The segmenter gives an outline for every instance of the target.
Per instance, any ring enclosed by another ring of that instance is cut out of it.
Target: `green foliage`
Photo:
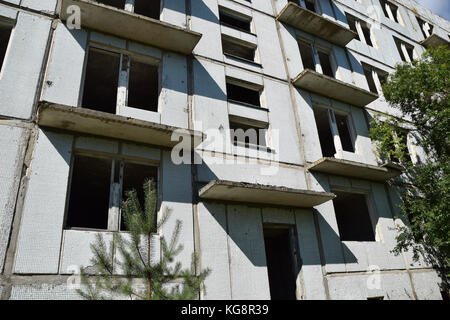
[[[91,262],[95,270],[91,272],[85,268],[81,271],[81,278],[82,288],[77,290],[84,299],[100,300],[118,298],[124,298],[148,300],[190,300],[197,299],[202,289],[204,289],[203,282],[211,270],[198,271],[198,257],[193,253],[190,269],[182,269],[181,263],[174,261],[176,256],[184,249],[178,242],[182,226],[181,221],[177,220],[169,244],[162,235],[160,239],[161,253],[160,261],[155,262],[153,256],[158,255],[154,248],[155,234],[169,219],[170,210],[165,210],[161,218],[157,220],[157,198],[156,191],[153,181],[148,180],[144,183],[145,201],[143,209],[140,204],[135,190],[126,191],[127,198],[122,205],[122,212],[129,233],[114,232],[112,241],[107,246],[102,235],[98,234],[96,241],[91,247],[93,254]],[[95,276],[89,276],[92,272]]]
[[[400,159],[407,169],[407,176],[408,184],[403,181],[393,181],[392,184],[397,187],[402,199],[401,210],[406,226],[400,227],[394,252],[398,254],[403,250],[412,249],[416,261],[420,254],[440,271],[444,281],[444,285],[448,290],[448,281],[447,276],[450,265],[450,219],[449,215],[450,203],[449,155],[450,147],[450,114],[449,99],[450,77],[450,50],[446,47],[432,48],[425,52],[421,59],[405,64],[397,65],[395,73],[390,76],[383,88],[384,96],[391,106],[399,110],[404,118],[410,119],[414,129],[413,134],[420,139],[420,143],[426,152],[428,157],[413,165],[405,161],[406,155],[406,147],[399,138],[394,137],[398,126],[398,121],[392,117],[375,117],[371,124],[370,137],[377,142],[377,149],[380,157],[385,160]]]

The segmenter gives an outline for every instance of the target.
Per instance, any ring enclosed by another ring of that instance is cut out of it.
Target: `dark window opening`
[[[123,176],[122,199],[126,201],[126,192],[133,190],[135,190],[142,210],[144,210],[145,206],[145,198],[143,186],[145,181],[149,179],[153,180],[156,188],[157,184],[157,167],[151,166],[125,162],[124,167]],[[124,231],[128,230],[125,221],[124,217],[122,215],[121,220],[121,226],[120,230]]]
[[[354,146],[352,140],[348,122],[348,116],[335,113],[336,124],[341,142],[343,150],[346,151],[350,152],[354,152]]]
[[[309,10],[317,13],[315,5],[315,1],[314,0],[310,1],[312,0],[306,0],[305,3],[306,8]]]
[[[309,69],[315,71],[315,65],[312,48],[311,45],[307,43],[302,41],[298,41],[298,44],[304,69]]]
[[[265,137],[266,129],[252,126],[236,122],[230,121],[230,131],[231,139],[234,145],[240,144],[244,144],[245,146],[254,145],[266,147],[266,141]]]
[[[146,16],[155,19],[159,20],[160,16],[160,1],[158,0],[135,0],[134,7],[134,13]]]
[[[0,24],[0,71],[1,71],[6,53],[11,33],[11,28]]]
[[[107,229],[108,221],[112,160],[95,158],[84,156],[75,156],[74,161],[70,192],[69,204],[66,222],[66,228],[80,228]]]
[[[251,61],[254,61],[255,57],[255,48],[251,47],[225,39],[222,36],[222,41],[223,53],[226,55],[230,55],[230,56]]]
[[[370,28],[367,26],[362,24],[361,26],[364,37],[367,45],[372,46],[373,46],[372,40],[371,39],[371,35]]]
[[[220,10],[219,13],[219,19],[221,24],[240,30],[247,32],[251,32],[250,21],[240,17],[234,16],[229,13],[222,10]]]
[[[426,22],[418,17],[416,17],[420,27],[422,33],[425,39],[428,37],[428,36],[425,30],[426,26]],[[428,24],[429,27],[428,32],[430,36],[433,32],[434,26],[432,24]]]
[[[368,297],[367,300],[384,300],[384,296],[378,296],[376,297]]]
[[[398,16],[398,7],[395,6],[391,4],[389,4],[394,20],[397,23],[399,23]]]
[[[294,258],[290,230],[282,228],[264,228],[264,238],[267,263],[267,269],[268,273],[271,298],[273,300],[296,300],[296,282]]]
[[[356,38],[359,42],[360,40],[359,34],[356,27],[356,18],[348,14],[346,14],[346,16],[350,29],[351,30],[355,32],[357,36],[356,37]]]
[[[382,0],[380,2],[380,3],[384,14],[386,18],[389,18],[389,14],[388,14],[386,6],[386,2]]]
[[[95,49],[91,48],[89,51],[85,78],[83,98],[82,103],[82,107],[115,114],[116,113],[117,95],[120,59],[120,55],[103,50]]]
[[[248,104],[254,106],[260,107],[260,96],[259,91],[254,90],[244,87],[229,83],[226,84],[227,95],[227,99],[231,101],[234,101],[240,103]]]
[[[326,53],[319,51],[318,53],[320,62],[322,69],[323,74],[328,76],[330,77],[334,77],[334,74],[332,69],[330,60],[330,56]]]
[[[128,106],[156,112],[158,111],[158,100],[159,96],[158,79],[158,67],[154,65],[139,62],[132,59],[130,66],[129,84],[128,91]]]
[[[328,115],[328,110],[321,108],[314,108],[314,114],[320,142],[322,153],[324,157],[334,157],[336,152],[334,144],[334,140],[330,126]]]
[[[125,0],[95,0],[99,3],[100,3],[114,7],[120,9],[124,9],[125,7]]]
[[[411,61],[414,60],[413,48],[409,46],[406,46],[406,50]]]
[[[401,47],[401,42],[397,40],[395,40],[395,43],[398,51],[402,60],[402,61],[406,62],[407,61],[403,53],[403,51]]]
[[[341,241],[375,241],[375,236],[367,204],[366,196],[361,194],[345,193],[347,192],[334,191],[337,197],[333,201],[340,237]]]
[[[377,94],[378,92],[373,76],[372,69],[368,67],[363,67],[363,70],[369,86],[370,91],[373,93]]]

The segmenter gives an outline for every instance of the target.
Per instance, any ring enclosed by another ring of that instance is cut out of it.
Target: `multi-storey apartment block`
[[[185,248],[177,258],[187,267],[193,252],[198,253],[201,268],[212,268],[201,299],[441,299],[438,274],[424,261],[414,262],[410,251],[394,256],[396,225],[403,224],[397,205],[400,198],[385,181],[402,173],[398,165],[380,162],[368,134],[370,117],[376,113],[398,115],[385,101],[380,87],[397,63],[418,59],[428,45],[449,43],[450,23],[410,0],[61,0],[0,0],[0,294],[3,299],[75,299],[80,297],[67,283],[77,266],[90,266],[90,244],[98,233],[111,240],[113,231],[127,232],[121,220],[120,204],[125,190],[139,189],[147,176],[157,181],[160,209],[171,208],[173,217],[154,237],[156,246],[160,236],[170,237],[176,218],[184,223],[180,240]],[[404,135],[413,162],[425,157],[405,118]]]

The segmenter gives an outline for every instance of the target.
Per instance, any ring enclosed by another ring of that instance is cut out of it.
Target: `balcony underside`
[[[72,11],[66,9],[73,5],[78,6],[81,10],[81,15],[80,19],[82,28],[93,30],[157,47],[166,50],[186,54],[190,54],[200,39],[201,34],[178,27],[171,24],[119,9],[89,0],[62,0],[60,12],[60,16],[61,20],[65,21],[72,15]]]
[[[344,102],[359,107],[363,107],[377,99],[378,95],[358,87],[308,69],[303,71],[293,80],[293,84],[297,87],[326,97]]]
[[[433,47],[437,47],[443,45],[447,45],[445,46],[450,47],[450,42],[447,40],[435,34],[433,34],[427,38],[420,43],[422,45],[427,48]]]
[[[340,159],[325,157],[308,166],[308,170],[323,173],[348,177],[374,181],[383,182],[395,177],[401,175],[402,171],[401,167],[392,164],[381,166],[376,166]]]
[[[335,195],[331,193],[281,187],[277,186],[254,184],[250,183],[236,182],[220,180],[213,180],[199,190],[199,197],[205,199],[243,203],[252,203],[266,205],[286,206],[291,207],[310,208],[316,206],[333,199]]]
[[[291,2],[290,2],[281,11],[277,18],[279,21],[287,24],[295,28],[335,44],[339,46],[344,47],[353,39],[357,37],[356,33],[342,25],[338,23]]]
[[[120,139],[129,141],[170,148],[179,143],[179,141],[171,141],[172,134],[176,131],[185,139],[190,139],[192,149],[200,144],[204,136],[201,132],[169,126],[107,113],[78,107],[72,107],[45,102],[41,102],[39,106],[37,120],[38,126],[65,130],[78,133],[95,135],[109,138]]]

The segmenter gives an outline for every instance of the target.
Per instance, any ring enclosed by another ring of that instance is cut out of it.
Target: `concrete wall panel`
[[[18,245],[16,253],[14,271],[18,273],[52,274],[58,272],[60,250],[67,189],[72,148],[72,136],[40,130],[38,139],[36,144],[30,169],[28,187],[24,202],[23,214],[18,239]]]
[[[2,105],[0,108],[0,115],[24,119],[30,119],[38,87],[38,81],[40,76],[52,20],[43,17],[22,12],[18,16],[15,26],[11,34],[10,41],[2,70],[2,76],[0,79],[0,97],[2,97]]]

